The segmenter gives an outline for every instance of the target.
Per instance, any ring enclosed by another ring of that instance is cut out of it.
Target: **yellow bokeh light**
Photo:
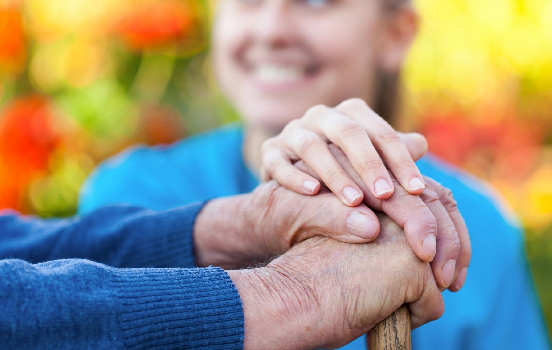
[[[80,39],[82,40],[74,40],[56,41],[38,45],[36,49],[30,65],[31,77],[32,82],[37,90],[48,93],[67,85],[74,87],[83,87],[88,85],[100,78],[102,74],[109,70],[110,62],[107,58],[107,51],[105,47],[93,41],[89,41]]]
[[[71,33],[80,37],[100,37],[104,36],[111,30],[112,24],[121,9],[127,4],[126,0],[117,1],[105,0],[88,1],[89,0],[29,0],[25,2],[28,19],[29,27],[36,39],[41,40],[48,40],[57,39]]]
[[[552,219],[552,164],[541,166],[529,180],[527,184],[527,200],[523,210],[523,216],[527,224],[534,227],[538,227],[548,224]]]
[[[62,68],[64,78],[68,84],[74,87],[83,87],[90,84],[100,78],[102,72],[107,69],[106,51],[105,47],[95,43],[82,40],[77,40],[70,44],[59,62]]]

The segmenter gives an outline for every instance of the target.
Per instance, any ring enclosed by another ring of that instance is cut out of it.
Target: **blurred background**
[[[169,143],[191,134],[236,120],[237,116],[217,92],[209,64],[210,3],[203,0],[0,0],[0,208],[13,208],[22,212],[47,217],[75,214],[79,187],[98,162],[134,143]],[[550,329],[552,325],[552,2],[548,0],[455,0],[443,1],[415,0],[422,17],[421,32],[409,57],[404,77],[404,101],[400,130],[418,130],[425,134],[434,153],[483,179],[499,191],[526,228],[527,251],[531,268]]]

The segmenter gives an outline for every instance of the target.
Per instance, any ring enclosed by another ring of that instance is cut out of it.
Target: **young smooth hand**
[[[395,131],[384,119],[379,116],[361,99],[350,99],[333,108],[321,105],[311,108],[304,116],[289,123],[280,134],[263,143],[261,175],[263,181],[273,179],[293,191],[307,195],[314,195],[321,189],[321,181],[347,206],[355,206],[363,201],[363,192],[356,182],[347,174],[329,150],[328,144],[333,143],[342,149],[361,178],[364,186],[375,198],[386,199],[392,195],[396,187],[387,169],[392,171],[399,184],[411,194],[421,194],[425,187],[423,178],[415,163],[427,150],[427,141],[422,135],[415,133],[402,134]],[[294,167],[293,162],[302,160],[318,175],[318,179]]]

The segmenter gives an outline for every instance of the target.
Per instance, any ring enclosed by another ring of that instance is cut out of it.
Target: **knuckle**
[[[452,226],[452,231],[453,231],[450,238],[450,242],[448,243],[449,249],[451,254],[457,257],[458,257],[461,251],[461,242],[455,229]]]
[[[349,138],[354,138],[363,135],[365,132],[363,128],[357,123],[351,120],[342,123],[339,125],[338,130],[339,133],[344,139]]]
[[[308,120],[313,119],[315,119],[322,114],[327,113],[329,109],[330,108],[324,105],[320,104],[312,107],[308,109],[304,116],[304,119]]]
[[[393,143],[402,142],[402,141],[398,133],[391,127],[387,125],[386,126],[382,128],[376,133],[375,137],[378,142],[383,143]]]
[[[302,127],[298,119],[295,119],[290,122],[285,126],[280,134],[281,135],[276,136],[275,139],[288,139],[294,135],[296,131],[300,130]]]
[[[300,121],[298,119],[294,119],[288,123],[284,129],[290,131],[298,129],[300,126]]]
[[[269,152],[274,149],[277,149],[278,147],[278,143],[276,139],[272,138],[270,139],[269,139],[264,142],[263,143],[261,147],[261,152],[263,155]]]
[[[299,155],[305,155],[311,153],[323,143],[325,144],[326,143],[319,139],[319,137],[313,134],[307,134],[309,135],[304,135],[298,138],[297,142],[298,144],[297,150]]]
[[[411,169],[413,168],[417,168],[414,162],[411,158],[400,159],[396,164],[396,167],[401,170]]]
[[[423,208],[422,215],[419,215],[419,219],[421,226],[426,228],[427,232],[437,235],[438,226],[437,221],[434,215],[428,209],[425,205]]]
[[[453,196],[452,192],[449,188],[442,187],[442,189],[440,192],[439,197],[441,202],[448,212],[457,211],[458,207],[457,203]]]
[[[440,202],[440,200],[438,195],[432,188],[428,187],[425,187],[427,188],[422,192],[421,197],[423,201],[427,204],[431,204]]]
[[[433,216],[434,215],[429,216],[429,215],[421,219],[421,226],[425,228],[425,229],[424,233],[433,235],[437,237],[438,229],[437,221],[436,220]]]
[[[381,159],[377,157],[365,157],[362,161],[361,165],[364,173],[369,174],[371,174],[383,168],[383,163]]]
[[[406,220],[408,225],[411,221],[415,226],[418,232],[424,232],[424,236],[427,234],[431,234],[437,237],[438,230],[438,226],[437,221],[434,215],[424,203],[421,203],[420,205],[412,207],[412,211],[410,217]]]
[[[322,178],[327,186],[331,186],[336,184],[339,181],[341,174],[337,171],[333,169],[329,169],[325,171],[324,172]]]
[[[363,112],[370,108],[369,107],[366,102],[360,98],[352,98],[345,101],[340,105],[341,109],[355,113],[356,112]]]

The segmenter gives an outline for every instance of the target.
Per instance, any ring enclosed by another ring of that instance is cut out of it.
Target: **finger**
[[[375,147],[389,168],[393,173],[401,185],[411,194],[420,194],[425,187],[422,176],[411,156],[407,148],[396,131],[382,118],[378,115],[363,101],[359,99],[354,99],[343,102],[335,109],[353,119],[363,126]]]
[[[270,149],[264,148],[262,158],[263,167],[268,175],[267,177],[273,179],[283,186],[297,193],[307,195],[315,195],[320,189],[320,182],[311,176],[301,171],[292,165],[288,156],[277,148]]]
[[[310,209],[302,213],[303,221],[303,228],[300,232],[308,232],[311,236],[302,237],[301,241],[310,238],[315,235],[319,235],[326,236],[345,243],[351,243],[358,244],[371,242],[378,236],[380,229],[380,224],[378,219],[373,211],[363,204],[353,208],[343,205],[335,195],[331,193],[326,188],[327,194],[322,190],[320,194],[313,198],[304,198],[309,201],[309,205],[303,206]]]
[[[393,191],[392,182],[387,169],[363,127],[358,123],[333,109],[325,107],[318,107],[307,112],[303,121],[309,129],[321,135],[325,135],[329,141],[341,148],[347,156],[358,174],[360,175],[364,183],[370,191],[376,198],[385,199],[390,197]]]
[[[399,225],[404,228],[405,234],[410,246],[415,254],[422,260],[426,262],[430,262],[434,260],[437,250],[437,240],[438,234],[436,218],[428,207],[419,196],[416,196],[409,193],[401,186],[396,186],[395,193],[388,199],[381,202],[381,210],[385,213]],[[366,200],[369,206],[371,199]]]
[[[428,143],[426,138],[422,134],[416,133],[399,133],[398,134],[402,141],[405,145],[410,155],[414,161],[416,161],[423,157],[428,151]]]
[[[437,193],[432,187],[428,185],[420,197],[432,212],[437,222],[437,251],[434,259],[431,264],[435,279],[439,287],[443,290],[449,287],[452,283],[456,274],[456,268],[458,259],[460,254],[461,244],[456,228],[449,214],[441,202]]]
[[[340,149],[333,145],[329,145],[330,151],[335,158],[351,178],[356,181],[359,186],[364,193],[364,201],[372,210],[382,211],[386,214],[401,227],[404,228],[407,239],[412,249],[417,256],[424,261],[429,262],[435,257],[437,244],[437,221],[425,203],[418,196],[412,195],[399,185],[395,186],[395,191],[390,198],[382,201],[371,195],[362,182],[344,153]]]
[[[292,131],[291,135],[291,151],[306,163],[330,190],[347,206],[356,206],[362,202],[363,198],[362,192],[358,186],[348,175],[330,152],[327,143],[320,138],[315,132],[299,128]]]
[[[453,197],[452,193],[449,189],[444,187],[436,181],[430,178],[426,178],[428,185],[435,189],[441,203],[448,213],[457,231],[461,247],[456,266],[456,276],[454,281],[449,288],[453,292],[459,291],[462,287],[465,281],[467,275],[467,271],[472,255],[471,243],[468,230],[464,220],[458,209],[457,204]]]
[[[430,272],[428,272],[425,277],[425,285],[420,296],[416,296],[412,298],[417,300],[407,300],[408,305],[411,312],[411,321],[412,329],[414,329],[439,318],[443,315],[445,309],[443,297],[437,285]]]

